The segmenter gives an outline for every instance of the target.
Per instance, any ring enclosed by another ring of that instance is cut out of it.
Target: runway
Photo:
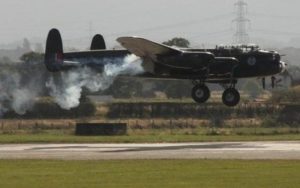
[[[105,160],[116,159],[120,160],[127,159],[281,159],[300,160],[300,142],[211,142],[209,143],[178,143],[146,144],[10,144],[0,145],[0,159],[47,159],[70,160]]]

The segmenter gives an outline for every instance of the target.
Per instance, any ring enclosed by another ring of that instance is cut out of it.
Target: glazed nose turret
[[[288,64],[282,61],[281,62],[280,60],[279,65],[280,72],[284,72],[287,68]]]

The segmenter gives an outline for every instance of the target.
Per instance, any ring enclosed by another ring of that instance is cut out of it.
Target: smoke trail
[[[5,69],[0,72],[0,117],[5,113],[13,109],[17,114],[23,115],[34,106],[35,99],[39,96],[42,90],[42,85],[43,81],[42,76],[42,71],[37,71],[33,69],[28,71],[25,67],[21,66],[15,66],[16,67],[10,66],[0,66]],[[31,72],[34,71],[34,73]]]
[[[23,115],[32,109],[36,101],[37,97],[43,96],[43,94],[48,93],[52,96],[57,104],[62,108],[68,110],[73,108],[79,106],[83,88],[87,88],[89,91],[94,92],[104,90],[111,86],[115,78],[120,75],[135,75],[143,72],[142,63],[140,59],[132,54],[123,59],[118,60],[114,59],[99,60],[102,66],[104,65],[104,72],[99,72],[87,67],[71,71],[52,74],[48,77],[44,66],[41,63],[33,65],[21,64],[8,65],[0,64],[0,118],[7,112],[14,110],[13,111],[20,115]]]
[[[101,62],[104,66],[104,71],[101,73],[95,71],[87,67],[66,72],[62,72],[57,75],[52,76],[46,83],[46,87],[50,89],[50,94],[54,99],[57,104],[62,108],[68,110],[79,106],[83,88],[87,88],[89,91],[93,92],[102,91],[106,89],[111,86],[116,77],[120,75],[135,75],[143,72],[142,62],[139,58],[134,55],[129,55],[124,59],[119,62],[115,59],[114,60],[108,59],[104,61],[102,60]]]

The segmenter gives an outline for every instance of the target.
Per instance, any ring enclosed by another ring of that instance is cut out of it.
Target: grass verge
[[[204,142],[239,141],[300,141],[300,134],[271,135],[214,135],[187,135],[181,134],[175,135],[166,134],[144,135],[115,136],[78,136],[63,134],[5,134],[0,136],[0,144],[21,143],[148,143],[177,142]]]
[[[109,161],[60,161],[28,160],[0,160],[0,187],[11,188],[32,188],[41,187],[46,188],[55,187],[74,188],[81,187],[79,188],[89,187],[87,188],[99,187],[112,188],[117,187],[140,188],[140,187],[149,188],[164,187],[177,188],[220,187],[225,188],[240,187],[247,188],[258,187],[271,188],[275,187],[280,188],[299,188],[300,180],[299,176],[300,166],[300,161],[242,161],[220,160],[139,160]]]

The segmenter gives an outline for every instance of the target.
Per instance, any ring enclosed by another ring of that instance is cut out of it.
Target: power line
[[[296,32],[284,31],[276,30],[262,29],[258,28],[260,29],[253,29],[254,32],[262,33],[263,34],[275,36],[279,35],[290,36],[300,36],[300,32]]]
[[[267,13],[255,12],[252,11],[248,12],[248,14],[250,17],[258,17],[260,19],[269,19],[273,20],[275,19],[279,20],[280,18],[280,20],[291,21],[297,21],[298,23],[299,19],[298,18],[294,16],[284,15],[280,14],[282,15]]]
[[[198,33],[200,34],[190,36],[189,39],[195,39],[203,37],[208,38],[214,37],[217,36],[223,36],[227,34],[230,34],[231,33],[231,29],[229,28],[226,29],[218,31],[210,32],[202,33]]]
[[[226,19],[226,17],[232,16],[232,13],[225,13],[227,14],[222,14],[210,17],[203,18],[192,20],[187,21],[183,22],[179,22],[172,24],[168,24],[157,26],[150,27],[141,29],[133,30],[129,30],[122,32],[108,34],[107,37],[116,36],[126,35],[130,34],[145,33],[156,31],[164,30],[168,30],[176,28],[181,28],[185,26],[187,26],[199,24],[199,22],[203,23],[207,23],[207,22],[211,23],[212,22],[216,22],[217,20],[221,20]]]

